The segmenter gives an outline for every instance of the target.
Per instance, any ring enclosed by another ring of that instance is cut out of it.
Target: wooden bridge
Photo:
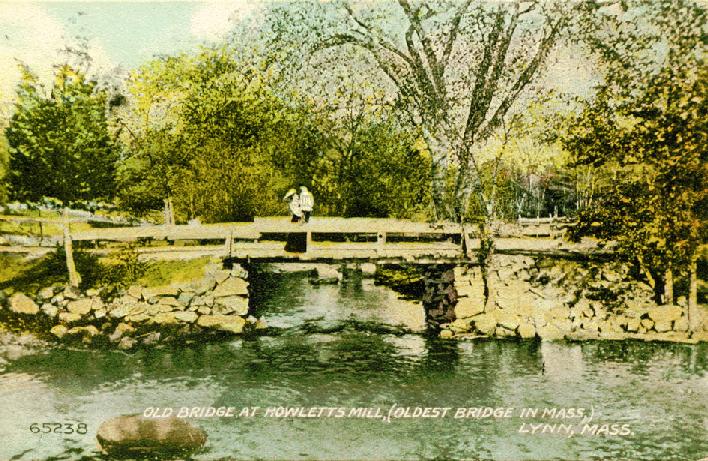
[[[101,254],[108,253],[129,244],[145,259],[180,259],[210,255],[234,260],[315,261],[375,260],[382,262],[415,262],[419,263],[456,262],[473,258],[480,245],[476,227],[450,223],[431,224],[411,221],[387,219],[316,217],[308,223],[291,223],[286,217],[264,217],[249,223],[225,223],[215,224],[100,228],[70,234],[71,240],[88,251]],[[592,251],[595,246],[591,241],[576,245],[559,239],[560,227],[551,220],[521,223],[511,230],[497,229],[496,246],[498,253],[552,253],[577,254]]]

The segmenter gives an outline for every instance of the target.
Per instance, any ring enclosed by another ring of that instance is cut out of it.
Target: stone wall
[[[429,330],[436,332],[440,330],[442,326],[456,319],[455,308],[458,298],[454,283],[456,270],[454,265],[430,265],[423,270],[424,292],[422,299],[426,320]]]
[[[199,335],[200,340],[209,335],[239,334],[249,330],[264,328],[263,322],[249,315],[249,293],[248,272],[238,265],[224,270],[219,263],[206,266],[204,276],[188,283],[156,287],[143,287],[136,285],[118,289],[112,288],[80,290],[58,285],[43,288],[35,293],[14,293],[0,303],[0,320],[10,327],[25,329],[64,341],[131,349],[140,345],[152,345],[163,342],[181,342]]]
[[[466,337],[475,336],[556,339],[620,339],[629,338],[674,341],[699,341],[708,339],[706,308],[700,308],[699,330],[690,335],[685,298],[680,298],[676,306],[657,306],[653,301],[653,291],[649,286],[633,277],[627,265],[611,261],[572,260],[560,258],[496,255],[489,276],[489,299],[485,302],[482,272],[479,266],[458,267],[454,269],[454,286],[458,299],[454,309],[456,319],[443,327],[441,335],[445,337]]]

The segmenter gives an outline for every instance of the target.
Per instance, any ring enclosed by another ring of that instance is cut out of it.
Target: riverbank
[[[239,265],[224,270],[220,263],[206,259],[200,266],[192,267],[191,277],[185,280],[177,274],[161,273],[155,277],[161,284],[154,286],[131,285],[127,287],[114,286],[96,287],[80,290],[57,282],[32,291],[22,292],[9,289],[0,295],[0,321],[8,331],[31,332],[41,339],[99,347],[115,347],[122,350],[129,350],[142,346],[148,347],[160,344],[199,342],[226,337],[231,334],[241,334],[265,328],[265,324],[249,314],[247,272]]]
[[[272,287],[261,281],[282,272],[308,273],[301,283],[316,285],[331,284],[347,289],[365,280],[379,285],[388,296],[380,300],[388,309],[396,324],[380,326],[374,320],[363,323],[345,319],[335,324],[320,325],[301,324],[303,331],[327,333],[349,328],[381,332],[423,331],[427,322],[428,333],[446,339],[475,340],[485,338],[551,341],[632,340],[692,343],[708,341],[705,306],[701,306],[693,330],[684,299],[671,306],[658,306],[652,302],[652,289],[632,275],[628,267],[616,262],[582,259],[497,255],[485,286],[481,269],[478,265],[394,266],[358,265],[348,266],[309,263],[258,264],[247,267],[236,264],[226,269],[219,258],[156,262],[138,271],[129,257],[130,271],[141,273],[131,283],[100,285],[79,289],[68,287],[54,276],[34,279],[32,270],[22,276],[32,283],[16,284],[0,293],[0,322],[8,331],[31,332],[43,340],[79,345],[127,350],[173,344],[179,345],[225,339],[235,335],[272,334],[262,317],[268,313],[252,307]],[[421,327],[402,326],[418,315],[426,315]],[[107,266],[102,271],[114,274],[126,271],[126,267]],[[288,319],[279,327],[293,327]]]
[[[653,300],[654,293],[651,287],[633,274],[630,266],[619,261],[584,258],[571,259],[524,255],[495,255],[485,283],[482,268],[478,266],[454,267],[436,281],[429,296],[434,303],[445,302],[433,297],[437,294],[445,294],[454,299],[454,321],[441,325],[441,336],[445,338],[516,337],[524,339],[539,338],[543,340],[634,340],[694,343],[708,341],[708,311],[705,305],[699,304],[691,317],[685,297],[678,297],[676,305],[657,305]]]

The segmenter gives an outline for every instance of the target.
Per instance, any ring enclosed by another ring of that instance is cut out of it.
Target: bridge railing
[[[449,259],[472,258],[474,252],[480,248],[477,226],[446,222],[437,224],[388,219],[322,217],[317,217],[308,223],[291,223],[287,217],[263,217],[248,223],[227,223],[200,225],[173,225],[94,229],[73,233],[70,238],[78,242],[93,242],[93,248],[87,251],[109,253],[112,246],[132,243],[141,254],[152,254],[161,257],[192,255],[211,255],[234,258],[313,259],[347,259],[351,258],[382,259]],[[551,238],[548,234],[532,228],[534,233],[516,231],[507,236],[502,232],[497,232],[496,245],[499,251],[584,251],[578,245]]]

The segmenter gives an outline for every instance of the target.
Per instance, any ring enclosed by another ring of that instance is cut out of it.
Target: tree
[[[96,89],[96,83],[87,80],[85,75],[64,64],[57,69],[52,87],[46,95],[43,87],[27,68],[23,68],[23,78],[18,87],[14,113],[5,132],[8,140],[10,154],[8,179],[11,199],[36,201],[45,196],[54,197],[66,203],[81,201],[110,199],[115,192],[114,173],[118,154],[109,134],[106,120],[107,94],[103,91]]]
[[[325,11],[330,20],[314,22],[316,40],[312,52],[324,53],[337,48],[339,62],[348,62],[352,51],[366,56],[376,70],[372,78],[385,80],[384,86],[393,86],[397,103],[406,117],[420,129],[432,154],[431,175],[433,186],[433,199],[437,217],[459,219],[464,215],[472,191],[486,204],[492,204],[480,186],[480,166],[475,155],[475,148],[501,126],[505,118],[538,74],[569,20],[569,8],[560,3],[512,2],[448,2],[442,1],[412,2],[401,0],[395,3],[377,3],[375,7],[338,3],[340,12]],[[297,24],[305,13],[286,4],[279,12],[269,15],[279,41],[287,28],[300,34],[302,26]],[[446,181],[453,179],[448,195],[453,200],[444,201]],[[300,9],[319,10],[307,4]]]
[[[672,2],[637,1],[625,4],[634,18],[629,22],[621,12],[612,17],[613,36],[593,43],[606,69],[605,82],[595,99],[588,104],[570,131],[566,144],[574,154],[576,163],[606,170],[614,179],[598,192],[592,205],[580,214],[579,233],[591,233],[616,242],[618,252],[637,262],[648,282],[655,290],[657,301],[673,304],[673,280],[676,272],[690,266],[693,279],[698,247],[705,239],[705,226],[708,198],[705,188],[706,180],[707,140],[705,98],[707,73],[703,65],[701,51],[706,12],[704,8],[688,0]],[[688,297],[695,301],[695,292]],[[655,53],[663,48],[666,53]]]

